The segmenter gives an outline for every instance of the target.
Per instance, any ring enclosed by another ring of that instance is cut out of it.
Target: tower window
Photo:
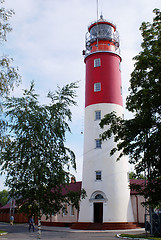
[[[101,90],[101,83],[100,82],[98,83],[94,83],[94,92],[102,91]]]
[[[100,120],[101,118],[101,111],[95,111],[95,120]]]
[[[101,140],[100,139],[97,139],[95,140],[96,148],[101,148]]]
[[[94,59],[94,67],[100,67],[101,66],[101,62],[100,58],[96,58],[98,59]]]
[[[96,180],[102,180],[102,173],[103,172],[99,171],[94,172],[96,173]]]

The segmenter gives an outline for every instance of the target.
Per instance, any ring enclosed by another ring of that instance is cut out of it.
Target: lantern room
[[[116,26],[112,23],[102,18],[104,17],[101,15],[99,20],[95,22],[94,22],[88,27],[88,31],[86,35],[86,50],[84,51],[84,55],[86,55],[86,56],[94,52],[99,51],[110,51],[119,53],[119,36],[117,31],[116,30]]]

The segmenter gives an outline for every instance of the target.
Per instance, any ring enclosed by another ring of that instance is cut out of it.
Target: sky
[[[40,95],[40,102],[45,104],[48,91],[54,91],[58,85],[61,87],[68,83],[79,81],[79,88],[77,92],[78,97],[76,99],[78,106],[72,108],[73,118],[71,125],[72,134],[67,135],[66,145],[72,149],[76,155],[77,171],[75,174],[77,182],[81,180],[82,176],[83,150],[83,135],[84,111],[85,75],[85,69],[84,58],[81,51],[85,49],[85,35],[91,22],[97,21],[97,0],[5,0],[3,6],[9,9],[14,9],[15,15],[9,20],[13,29],[8,35],[6,44],[1,45],[0,52],[1,55],[8,55],[14,59],[14,65],[18,66],[20,75],[22,76],[22,82],[19,87],[14,90],[14,95],[19,97],[22,93],[22,89],[29,88],[31,80],[34,80],[36,92]],[[103,14],[103,17],[109,21],[113,22],[116,26],[120,36],[120,45],[122,61],[121,67],[122,73],[123,96],[124,106],[128,91],[130,75],[134,67],[134,61],[131,59],[141,51],[141,45],[142,40],[139,28],[142,22],[152,21],[154,15],[152,12],[154,8],[161,8],[161,0],[118,0],[112,1],[102,0],[98,0],[98,11],[99,15]],[[4,189],[4,177],[0,176],[0,190]],[[129,118],[130,115],[125,108],[125,118]]]

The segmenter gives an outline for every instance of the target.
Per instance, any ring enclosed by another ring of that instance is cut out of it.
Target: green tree
[[[16,83],[18,84],[20,80],[20,77],[18,73],[18,69],[13,66],[12,65],[13,59],[8,57],[9,56],[1,56],[0,59],[0,97],[1,99],[4,95],[8,95],[11,89],[13,89],[14,83]],[[3,7],[2,6],[4,2],[4,0],[1,0],[0,3],[0,41],[1,47],[3,42],[7,41],[7,33],[9,33],[12,29],[9,23],[9,19],[11,18],[14,13],[15,12],[11,9],[12,10],[7,10]]]
[[[6,203],[7,205],[8,199],[8,191],[7,190],[3,190],[1,191],[0,192],[0,205],[1,203],[3,207]]]
[[[118,146],[110,152],[113,154],[117,151],[121,151],[118,160],[124,155],[129,155],[129,162],[135,164],[136,175],[144,172],[147,179],[145,187],[133,185],[132,188],[136,189],[145,196],[147,203],[154,207],[161,204],[161,70],[161,13],[159,9],[154,9],[155,16],[152,23],[147,22],[143,22],[140,28],[143,39],[141,46],[142,50],[134,59],[135,61],[134,70],[131,75],[130,84],[130,93],[126,101],[126,108],[134,114],[133,118],[128,120],[121,119],[114,112],[106,115],[100,124],[102,128],[106,125],[110,125],[110,128],[102,134],[102,139],[104,140],[114,135],[114,139]]]
[[[9,95],[11,89],[12,90],[13,90],[14,84],[18,85],[21,79],[20,75],[18,73],[18,68],[14,67],[13,64],[13,59],[6,55],[2,55],[4,56],[0,56],[0,145],[2,144],[3,140],[3,133],[5,129],[5,122],[3,117],[2,108],[2,100],[5,96]],[[0,39],[1,49],[2,47],[4,42],[7,41],[7,33],[9,33],[12,29],[9,23],[9,19],[11,18],[14,13],[14,11],[12,10],[7,10],[3,7],[4,0],[0,0]]]
[[[144,179],[144,175],[142,174],[137,175],[135,172],[130,172],[129,175],[129,179]]]
[[[5,114],[8,119],[8,125],[10,132],[2,147],[0,158],[0,162],[2,169],[6,174],[6,184],[9,188],[10,197],[16,199],[16,204],[21,205],[21,211],[28,213],[33,213],[40,217],[44,213],[47,217],[50,214],[56,214],[63,207],[64,203],[75,205],[77,209],[81,192],[75,193],[69,192],[63,193],[63,189],[67,186],[71,178],[70,169],[72,168],[76,169],[75,156],[74,152],[65,146],[66,137],[65,135],[67,131],[71,132],[68,121],[71,121],[72,114],[70,108],[72,105],[76,105],[75,99],[77,84],[75,83],[68,84],[62,88],[58,88],[54,93],[49,93],[50,104],[45,105],[41,105],[38,100],[38,96],[35,92],[33,83],[31,83],[30,89],[24,91],[23,97],[17,98],[8,96],[6,105]]]

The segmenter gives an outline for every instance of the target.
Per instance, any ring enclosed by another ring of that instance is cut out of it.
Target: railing
[[[119,46],[119,36],[116,34],[108,35],[108,34],[103,36],[99,36],[97,37],[93,35],[90,35],[86,34],[86,45],[90,44],[98,40],[98,41],[103,40],[109,41],[113,42]]]
[[[87,49],[83,51],[83,55],[85,55],[85,57],[86,57],[91,54],[97,52],[103,52],[101,51],[106,52],[112,52],[117,54],[120,55],[120,49],[113,44],[110,45],[106,44],[99,44],[98,46],[96,45],[92,45],[94,46],[90,45],[90,46],[86,48]]]
[[[99,41],[101,40],[112,41],[117,45],[119,46],[119,35],[117,31],[116,31],[112,33],[104,32],[104,34],[100,33],[100,35],[98,32],[97,36],[95,35],[93,35],[88,32],[87,31],[85,38],[86,38],[85,42],[86,40],[86,45],[90,44],[98,40]]]

